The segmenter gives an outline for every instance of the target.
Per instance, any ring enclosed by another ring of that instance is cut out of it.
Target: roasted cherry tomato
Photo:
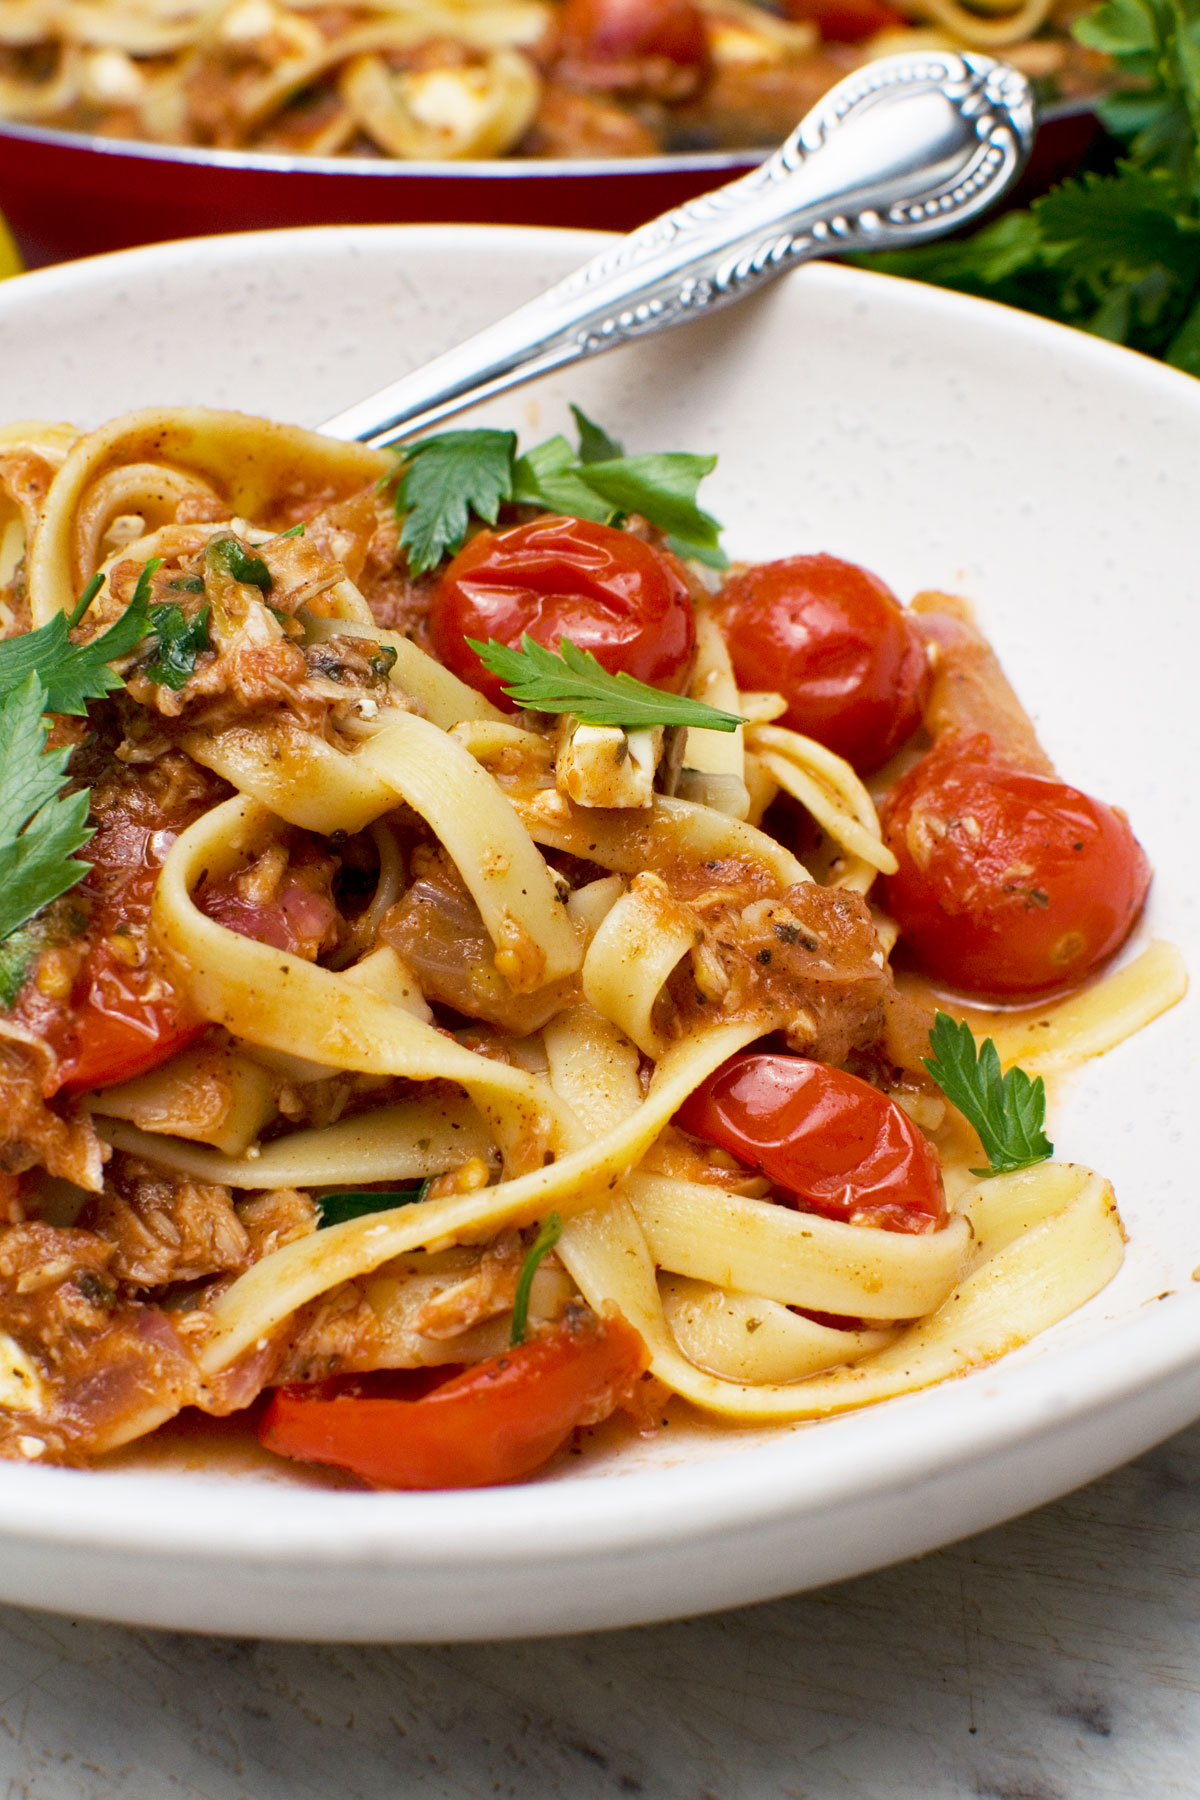
[[[884,1094],[859,1078],[817,1062],[785,1054],[746,1052],[731,1058],[691,1095],[675,1117],[679,1125],[762,1172],[778,1188],[806,1208],[840,1220],[914,1233],[936,1229],[946,1218],[937,1155],[908,1116]]]
[[[709,56],[703,16],[691,0],[567,0],[559,16],[562,53],[573,61],[586,64],[624,64],[648,57],[663,58],[683,69],[702,71],[707,67]]]
[[[15,1008],[17,1018],[48,1041],[59,1060],[59,1087],[78,1092],[126,1080],[148,1071],[200,1036],[209,1026],[193,1013],[148,944],[147,929],[155,884],[175,833],[167,829],[153,829],[123,817],[98,829],[85,852],[92,866],[80,889],[80,897],[90,908],[86,951],[68,996],[47,995],[39,988],[36,975],[24,987]]]
[[[897,857],[900,869],[883,884],[883,900],[921,966],[934,978],[971,993],[991,997],[1037,996],[1079,982],[1122,945],[1142,907],[1150,879],[1149,864],[1123,813],[1060,781],[1003,764],[986,736],[948,735],[903,777],[889,793],[882,816],[885,842]]]
[[[502,532],[480,531],[450,563],[436,590],[429,622],[433,646],[442,663],[509,711],[498,679],[486,670],[464,639],[495,640],[516,649],[523,634],[552,649],[564,637],[592,652],[612,674],[623,671],[651,685],[677,692],[687,677],[694,652],[694,614],[684,575],[676,559],[626,532],[605,525],[565,517],[547,516]]]
[[[904,16],[879,0],[785,0],[785,10],[792,19],[812,21],[818,25],[823,39],[827,42],[857,43],[883,31],[903,28],[909,23]]]
[[[742,688],[778,690],[789,703],[783,723],[821,742],[865,773],[881,765],[916,729],[928,680],[928,664],[924,647],[910,618],[884,583],[866,570],[827,554],[790,557],[751,568],[725,585],[719,603],[737,679]]]
[[[595,1320],[589,1316],[562,1324],[553,1331],[461,1372],[418,1399],[363,1397],[350,1391],[331,1398],[300,1388],[280,1389],[272,1398],[259,1429],[262,1444],[279,1455],[346,1469],[375,1487],[403,1489],[446,1489],[496,1485],[523,1479],[549,1459],[578,1425],[599,1422],[627,1399],[649,1360],[641,1337],[620,1317]]]

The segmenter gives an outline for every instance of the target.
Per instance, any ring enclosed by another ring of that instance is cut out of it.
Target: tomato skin
[[[550,1458],[579,1424],[599,1422],[627,1397],[649,1360],[642,1339],[622,1318],[570,1322],[458,1374],[418,1399],[321,1397],[299,1388],[277,1390],[262,1420],[259,1440],[278,1455],[345,1468],[374,1487],[397,1489],[452,1489],[498,1485],[524,1479]]]
[[[676,692],[688,676],[695,649],[694,613],[684,574],[676,559],[626,532],[589,521],[549,516],[500,532],[482,531],[453,559],[438,584],[429,620],[434,652],[447,667],[506,710],[513,711],[498,678],[488,672],[464,639],[495,640],[517,649],[523,634],[552,649],[564,636],[589,651],[612,673],[625,671],[641,681]]]
[[[928,658],[914,623],[885,584],[866,569],[826,554],[791,557],[751,568],[725,585],[718,602],[739,686],[780,691],[789,704],[783,723],[821,742],[864,773],[879,767],[916,730],[929,680]]]
[[[884,841],[897,857],[900,870],[884,880],[882,897],[914,955],[931,976],[965,992],[993,998],[1040,996],[1079,983],[1122,945],[1142,907],[1150,880],[1150,866],[1123,813],[1058,780],[1007,765],[994,752],[988,737],[949,734],[890,791],[882,815]]]
[[[905,17],[879,0],[785,0],[785,10],[791,19],[814,22],[819,26],[822,37],[826,42],[858,43],[880,32],[904,27],[907,23]]]
[[[647,57],[662,57],[684,69],[706,70],[709,58],[707,38],[702,15],[691,0],[566,0],[558,20],[563,54],[582,63],[619,63]]]
[[[903,1111],[881,1091],[843,1071],[798,1056],[748,1051],[729,1059],[690,1096],[676,1115],[676,1123],[762,1172],[806,1208],[837,1219],[915,1234],[938,1228],[947,1215],[935,1151]]]

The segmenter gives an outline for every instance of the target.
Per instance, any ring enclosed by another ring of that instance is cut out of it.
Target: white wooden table
[[[653,1800],[1185,1800],[1200,1797],[1200,1425],[1115,1475],[1033,1516],[922,1560],[813,1595],[682,1624],[567,1640],[439,1647],[332,1647],[191,1638],[0,1609],[0,1800],[492,1800],[592,1800],[643,1795]]]

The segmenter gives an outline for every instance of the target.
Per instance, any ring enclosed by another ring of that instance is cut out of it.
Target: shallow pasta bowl
[[[677,1421],[650,1440],[600,1440],[526,1487],[434,1496],[357,1493],[266,1466],[218,1431],[139,1452],[95,1472],[0,1466],[0,1598],[156,1625],[284,1636],[413,1639],[494,1636],[626,1624],[773,1596],[927,1550],[1053,1497],[1136,1453],[1200,1413],[1200,1240],[1189,1137],[1197,1005],[1188,1001],[1055,1089],[1057,1153],[1112,1177],[1131,1238],[1123,1270],[1093,1301],[1021,1351],[949,1384],[822,1423],[749,1433]],[[1196,965],[1197,827],[1191,485],[1200,445],[1200,385],[1130,354],[1006,310],[857,272],[814,265],[730,312],[536,385],[473,416],[542,435],[563,425],[570,398],[636,449],[682,448],[721,455],[708,495],[735,558],[822,549],[866,563],[904,595],[933,586],[969,594],[1065,776],[1128,808],[1158,870],[1145,932],[1175,941]],[[519,303],[593,254],[603,241],[586,234],[440,227],[297,232],[180,243],[17,279],[0,291],[0,396],[5,416],[69,417],[84,426],[144,404],[207,402],[313,424]]]

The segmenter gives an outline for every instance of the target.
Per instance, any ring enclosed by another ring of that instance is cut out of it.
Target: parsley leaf
[[[563,1222],[557,1213],[551,1213],[539,1231],[524,1261],[519,1275],[514,1300],[509,1344],[515,1347],[523,1343],[527,1332],[529,1306],[533,1279],[543,1259],[557,1244],[561,1236]]]
[[[415,575],[435,567],[447,551],[455,552],[464,542],[472,515],[489,524],[496,523],[500,505],[512,496],[516,433],[496,430],[462,430],[440,434],[403,448],[407,466],[395,492],[397,511],[405,515],[400,541]]]
[[[1032,1080],[1023,1070],[1014,1067],[1002,1077],[999,1057],[993,1040],[988,1037],[978,1049],[969,1026],[939,1011],[929,1035],[934,1056],[924,1060],[924,1066],[938,1086],[976,1129],[988,1159],[987,1169],[972,1169],[972,1173],[985,1176],[1015,1171],[1035,1164],[1053,1155],[1053,1146],[1045,1134],[1045,1088],[1041,1077]]]
[[[60,795],[70,753],[68,748],[45,751],[47,692],[35,670],[0,697],[0,941],[9,937],[57,897],[71,888],[86,872],[86,866],[73,857],[89,840],[87,792]]]
[[[486,643],[467,638],[466,642],[489,670],[504,682],[506,695],[520,705],[546,713],[568,713],[591,725],[620,727],[628,731],[659,726],[686,726],[732,732],[744,721],[740,717],[686,697],[671,694],[642,683],[624,672],[612,676],[591,653],[563,637],[557,652],[542,646],[525,633],[518,651],[492,640]]]
[[[681,556],[690,557],[718,568],[727,566],[719,545],[720,524],[695,503],[699,482],[716,467],[716,457],[676,453],[658,453],[588,464],[583,475],[590,489],[624,513],[638,513],[667,533],[670,547]]]
[[[535,505],[556,513],[607,523],[615,517],[617,509],[590,488],[574,452],[564,437],[558,435],[520,457],[514,464],[511,499],[518,503]]]
[[[615,460],[623,457],[625,453],[622,445],[611,437],[576,405],[572,403],[570,407],[579,433],[579,460],[585,464]]]
[[[418,1202],[425,1197],[432,1182],[427,1180],[418,1185],[386,1191],[358,1190],[341,1190],[329,1192],[315,1197],[320,1216],[319,1228],[322,1229],[382,1211],[391,1210]]]
[[[146,594],[136,592],[130,605],[110,629],[84,644],[72,644],[69,635],[71,620],[81,618],[82,600],[70,617],[60,613],[35,631],[0,642],[0,697],[9,694],[23,684],[31,673],[39,674],[44,696],[44,708],[47,712],[83,716],[88,700],[97,699],[124,685],[109,663],[131,652],[143,640],[149,624]],[[98,590],[98,585],[89,584],[88,604]]]
[[[722,569],[727,564],[719,545],[720,525],[695,502],[698,484],[714,468],[716,458],[678,453],[625,456],[621,446],[576,407],[572,408],[581,437],[578,453],[561,434],[518,456],[515,433],[488,430],[443,433],[406,447],[407,465],[396,490],[396,508],[404,520],[400,539],[415,575],[425,572],[464,543],[472,517],[495,525],[501,504],[511,502],[607,524],[635,511],[666,533],[672,550]]]

